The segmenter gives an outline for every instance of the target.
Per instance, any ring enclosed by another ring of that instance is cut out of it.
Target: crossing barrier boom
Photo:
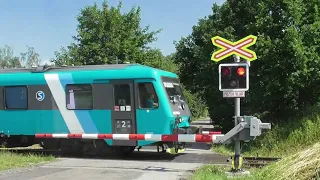
[[[123,140],[138,140],[153,141],[174,142],[208,142],[215,143],[217,139],[217,137],[221,136],[225,136],[222,134],[36,134],[35,137],[38,138],[44,138],[48,139],[52,138],[73,139],[102,139]]]

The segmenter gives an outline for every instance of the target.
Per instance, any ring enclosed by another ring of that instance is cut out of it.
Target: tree
[[[31,47],[27,46],[28,49],[27,52],[21,53],[21,62],[23,62],[26,64],[23,66],[28,67],[36,66],[40,65],[41,61],[39,53],[36,52],[34,47]]]
[[[15,68],[30,67],[34,65],[39,65],[41,62],[40,56],[39,55],[35,50],[33,47],[26,46],[28,47],[28,51],[23,53],[20,53],[21,57],[17,57],[13,55],[14,53],[13,48],[7,45],[0,49],[0,67],[3,68]]]
[[[156,52],[147,47],[148,44],[156,40],[156,36],[161,30],[148,32],[149,26],[142,29],[140,26],[140,14],[141,10],[140,8],[132,7],[128,13],[121,14],[122,2],[120,1],[117,7],[109,7],[106,0],[102,4],[102,9],[100,9],[96,3],[91,6],[87,6],[80,10],[80,14],[77,18],[79,24],[77,30],[78,34],[73,37],[76,42],[68,46],[68,50],[61,48],[61,52],[56,52],[56,58],[50,61],[60,64],[62,60],[66,63],[87,65],[98,64],[110,64],[127,61],[130,62],[142,63],[146,55],[151,53]]]
[[[60,51],[55,51],[55,58],[50,60],[59,66],[63,64],[70,65],[88,65],[105,64],[124,63],[122,62],[138,63],[173,72],[178,73],[179,66],[174,63],[174,54],[165,57],[159,49],[151,48],[147,45],[156,40],[156,35],[162,30],[153,31],[149,32],[149,26],[141,29],[140,24],[141,19],[140,16],[141,9],[138,7],[132,7],[128,13],[121,14],[122,3],[120,2],[117,7],[109,7],[105,0],[102,4],[102,9],[99,9],[96,3],[92,6],[88,6],[80,10],[80,14],[77,18],[79,24],[77,30],[77,35],[73,37],[76,42],[67,47],[68,48],[61,47]],[[206,105],[199,100],[200,99],[196,94],[192,94],[184,88],[183,88],[192,109],[195,118],[200,115],[204,115],[206,111]]]
[[[13,48],[7,45],[4,46],[4,47],[0,49],[0,67],[3,68],[18,68],[22,67],[21,64],[19,57],[17,57],[13,56]]]
[[[259,0],[254,2],[247,0],[228,0],[221,6],[214,4],[212,8],[212,14],[204,18],[199,20],[198,24],[194,26],[192,34],[176,43],[176,55],[175,62],[180,64],[180,76],[183,83],[193,92],[199,92],[206,101],[209,106],[210,115],[218,125],[222,125],[225,130],[229,130],[233,124],[232,120],[233,112],[233,101],[222,98],[222,94],[218,89],[218,63],[210,61],[211,55],[216,48],[211,44],[211,38],[217,35],[233,41],[238,40],[250,34],[258,36],[257,44],[249,48],[256,52],[259,59],[251,63],[250,72],[250,89],[246,98],[242,99],[242,114],[254,114],[252,113],[265,114],[265,119],[274,123],[288,119],[288,117],[299,114],[305,107],[310,106],[319,101],[319,90],[320,82],[319,74],[320,66],[319,61],[320,50],[319,43],[320,35],[319,31],[320,27],[320,18],[319,11],[320,1],[270,0],[265,1]],[[232,58],[229,58],[222,63],[231,62]]]

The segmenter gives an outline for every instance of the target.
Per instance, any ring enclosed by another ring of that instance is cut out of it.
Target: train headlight
[[[182,122],[182,118],[181,117],[177,117],[176,119],[176,123],[181,123]]]
[[[185,104],[183,102],[181,105],[181,109],[184,110],[185,108]]]

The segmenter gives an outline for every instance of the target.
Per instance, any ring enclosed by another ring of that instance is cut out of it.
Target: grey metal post
[[[241,147],[240,146],[240,140],[238,140],[238,136],[236,136],[235,143],[235,151],[234,162],[235,170],[238,170],[240,154]],[[235,98],[235,126],[237,126],[239,122],[237,122],[237,116],[240,116],[240,98]],[[235,62],[240,62],[240,58],[239,56],[235,56]]]

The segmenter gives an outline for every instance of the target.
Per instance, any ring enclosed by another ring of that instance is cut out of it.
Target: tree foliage
[[[28,49],[27,52],[21,53],[21,56],[20,61],[25,63],[25,67],[39,66],[41,62],[41,61],[39,53],[36,52],[34,47],[31,47],[27,46]]]
[[[277,123],[298,114],[305,108],[319,102],[320,70],[320,17],[319,12],[320,0],[270,0],[264,1],[258,0],[253,3],[249,0],[227,0],[222,6],[214,4],[212,8],[212,14],[200,20],[193,28],[192,34],[176,43],[176,56],[175,61],[181,65],[180,69],[181,79],[184,84],[194,92],[199,92],[208,104],[211,117],[220,125],[224,125],[224,128],[229,129],[233,125],[232,118],[234,112],[233,101],[222,98],[222,94],[218,89],[218,63],[210,61],[211,55],[217,48],[212,45],[211,38],[217,35],[233,41],[238,40],[251,34],[258,36],[257,44],[249,48],[257,53],[258,59],[251,63],[250,72],[250,88],[246,98],[242,99],[242,113],[247,115],[256,113],[265,115],[266,121]],[[220,63],[232,62],[231,57]]]
[[[51,61],[57,64],[62,64],[64,63],[69,64],[82,65],[105,64],[109,64],[125,62],[132,62],[141,63],[153,52],[152,57],[160,53],[156,50],[150,49],[147,45],[157,39],[155,36],[162,30],[148,32],[150,27],[141,28],[140,25],[141,18],[140,17],[141,9],[138,7],[132,7],[128,13],[121,13],[122,3],[121,1],[117,7],[109,6],[106,0],[102,4],[102,8],[99,8],[96,3],[91,6],[87,6],[80,10],[80,14],[77,18],[78,22],[77,35],[73,37],[76,42],[68,46],[68,50],[62,47],[60,52],[56,52],[56,58]]]
[[[13,54],[13,48],[9,46],[6,45],[2,48],[0,48],[0,66],[3,70],[3,68],[8,68],[21,67],[21,63],[19,57],[15,57]]]
[[[35,51],[35,48],[29,46],[27,52],[20,53],[21,56],[20,57],[14,56],[14,52],[13,48],[7,45],[3,46],[5,47],[0,48],[0,68],[15,68],[30,67],[33,65],[38,65],[42,62],[41,61],[39,54]]]
[[[88,65],[107,64],[124,63],[122,62],[138,63],[176,73],[178,73],[179,65],[174,62],[174,58],[175,54],[164,56],[160,50],[148,46],[148,44],[153,42],[157,39],[156,36],[162,30],[153,31],[149,31],[149,26],[142,28],[140,24],[141,20],[140,14],[142,10],[138,7],[133,7],[126,13],[121,13],[122,4],[121,0],[117,7],[109,7],[107,1],[103,1],[101,9],[95,2],[92,6],[87,6],[80,10],[80,14],[77,18],[78,22],[77,35],[73,36],[75,42],[70,44],[67,48],[63,47],[58,51],[55,52],[55,58],[50,61],[59,66],[64,64],[69,65]],[[201,100],[199,96],[195,94],[191,94],[187,89],[183,88],[190,106],[195,118],[199,116],[205,115],[206,109],[206,105]]]

